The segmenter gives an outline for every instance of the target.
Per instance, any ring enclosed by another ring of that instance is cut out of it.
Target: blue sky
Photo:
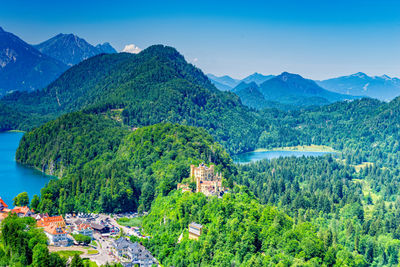
[[[284,71],[298,73],[308,78],[319,79],[349,74],[361,71],[371,75],[379,75],[400,76],[400,1],[339,1],[309,0],[287,1],[157,1],[124,1],[112,0],[83,1],[33,1],[19,0],[17,1],[2,1],[0,11],[0,26],[30,43],[38,43],[60,33],[74,33],[93,44],[108,41],[120,52],[128,43],[143,48],[159,43],[173,46],[184,55],[186,59],[202,69],[205,73],[226,74],[239,78],[258,72],[266,74],[278,74]]]

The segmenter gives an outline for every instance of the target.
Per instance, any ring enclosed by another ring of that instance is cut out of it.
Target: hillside
[[[48,56],[58,60],[69,66],[72,66],[81,62],[82,61],[99,54],[104,53],[116,53],[115,49],[111,47],[109,43],[100,44],[96,46],[96,47],[90,44],[85,40],[73,34],[61,34],[61,33],[39,44],[33,46],[42,53]]]
[[[137,54],[130,54],[124,53],[96,56],[71,68],[47,88],[33,93],[18,93],[9,95],[3,99],[2,103],[31,115],[30,120],[20,123],[28,128],[43,122],[37,118],[46,115],[47,119],[56,117],[62,114],[83,109],[88,109],[92,112],[99,113],[116,109],[121,110],[121,118],[125,124],[135,127],[150,125],[161,122],[171,122],[203,127],[209,131],[219,142],[231,152],[235,153],[254,148],[255,141],[261,130],[258,115],[241,104],[239,99],[235,94],[218,91],[201,71],[185,61],[183,57],[174,48],[157,45],[148,48]]]
[[[142,241],[165,266],[290,266],[294,265],[301,266],[332,266],[345,261],[348,265],[362,266],[366,264],[362,256],[356,253],[352,254],[345,248],[332,243],[328,233],[318,232],[312,224],[304,222],[297,223],[283,212],[276,208],[259,204],[246,187],[236,187],[233,192],[224,195],[222,199],[214,198],[208,198],[201,194],[196,194],[175,192],[166,197],[158,197],[154,203],[150,212],[143,222],[143,226],[146,232],[152,235],[152,239]],[[188,226],[192,221],[204,225],[199,241],[188,240]],[[182,233],[182,238],[180,242],[177,241]]]
[[[322,87],[331,91],[343,94],[355,95],[362,96],[366,96],[379,99],[385,101],[389,101],[396,97],[400,95],[400,79],[396,78],[392,78],[386,75],[372,77],[360,72],[348,76],[344,76],[325,80],[321,81],[316,81],[318,85]]]
[[[239,96],[243,104],[247,106],[258,110],[265,109],[276,109],[284,111],[298,109],[302,107],[307,107],[313,104],[308,102],[302,102],[295,105],[284,104],[274,101],[266,100],[260,90],[259,86],[254,82],[248,83],[242,82],[238,85],[232,89],[232,92]]]
[[[25,91],[31,91],[36,89],[40,89],[46,86],[56,79],[63,72],[68,68],[65,64],[44,54],[43,54],[13,34],[5,31],[0,26],[0,96],[10,92],[18,90]]]
[[[17,161],[63,178],[59,180],[53,180],[42,190],[40,204],[35,210],[52,213],[64,213],[74,211],[119,212],[137,210],[148,210],[154,197],[158,195],[165,195],[176,187],[177,183],[189,176],[189,168],[190,164],[208,163],[213,162],[229,176],[231,160],[229,156],[221,146],[213,141],[212,137],[202,129],[193,127],[168,124],[161,124],[140,128],[132,132],[120,126],[114,121],[102,115],[95,115],[78,112],[65,115],[38,128],[24,135],[16,154]]]

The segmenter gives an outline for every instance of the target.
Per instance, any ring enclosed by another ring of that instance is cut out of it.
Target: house
[[[96,223],[91,223],[90,225],[92,229],[96,232],[103,234],[105,233],[109,233],[109,231],[110,231],[108,226],[101,225]]]
[[[142,245],[137,242],[135,242],[129,247],[132,263],[131,261],[132,266],[135,266],[136,264],[140,266],[146,267],[156,265],[158,264],[157,260],[153,257],[151,253]]]
[[[92,227],[88,224],[86,224],[82,223],[75,226],[75,228],[73,232],[75,234],[79,234],[91,237],[93,240],[93,231]]]
[[[30,210],[29,207],[25,206],[21,207],[19,206],[15,206],[11,211],[12,213],[16,213],[19,217],[30,217],[34,215],[34,214],[33,210]]]
[[[194,222],[193,222],[188,226],[189,234],[189,239],[196,240],[198,240],[202,233],[203,226]]]
[[[124,257],[126,260],[122,260],[124,266],[129,266],[127,267],[138,265],[138,266],[147,267],[155,265],[159,265],[157,261],[147,249],[142,245],[137,242],[133,243],[123,237],[121,237],[114,241],[114,247],[120,257]]]
[[[54,216],[50,217],[46,217],[42,218],[41,219],[37,221],[37,226],[43,228],[47,226],[56,226],[62,228],[63,228],[67,225],[66,224],[62,216]]]
[[[121,237],[114,241],[114,247],[117,252],[118,256],[123,257],[129,257],[129,247],[132,243],[125,238],[123,237]]]
[[[41,219],[49,217],[48,213],[41,213],[33,215],[33,218],[37,221],[41,220]]]
[[[62,228],[55,225],[50,225],[45,227],[44,228],[44,232],[48,238],[49,242],[49,244],[56,246],[67,246],[68,244],[68,240],[66,232]]]
[[[0,213],[7,213],[11,211],[12,210],[8,209],[8,206],[0,196]]]

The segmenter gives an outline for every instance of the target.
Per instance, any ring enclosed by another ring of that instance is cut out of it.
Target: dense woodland
[[[44,89],[30,93],[24,92],[18,92],[5,96],[0,103],[0,122],[7,114],[7,108],[11,108],[27,116],[18,118],[13,122],[16,129],[31,129],[63,114],[84,109],[96,114],[118,109],[122,112],[120,119],[127,125],[134,127],[140,127],[165,122],[177,123],[205,128],[220,143],[231,153],[237,153],[255,148],[256,141],[262,129],[258,114],[241,104],[239,97],[232,93],[222,92],[215,88],[203,73],[185,60],[174,48],[158,45],[147,48],[138,55],[123,53],[97,56],[83,62],[67,70],[61,77]],[[9,129],[3,126],[0,130]]]
[[[398,175],[372,165],[358,171],[354,168],[343,164],[330,156],[322,157],[282,158],[275,160],[258,162],[247,165],[240,166],[235,181],[248,187],[259,199],[261,203],[276,206],[290,215],[299,223],[306,221],[315,224],[321,233],[329,234],[332,242],[340,244],[351,252],[363,255],[367,263],[379,266],[389,266],[397,264],[400,250],[400,198],[398,192]]]
[[[184,178],[189,177],[189,165],[203,162],[216,164],[217,168],[225,173],[226,177],[230,177],[232,161],[227,153],[206,131],[200,128],[170,124],[158,124],[138,129],[133,132],[115,125],[114,121],[103,116],[93,115],[79,112],[65,115],[34,130],[23,137],[16,156],[19,162],[42,169],[48,173],[60,176],[62,180],[52,180],[41,192],[40,203],[35,203],[34,209],[41,212],[58,213],[63,213],[75,211],[120,212],[136,210],[149,210],[153,199],[158,195],[167,195]]]
[[[144,244],[153,251],[166,266],[270,266],[274,265],[283,266],[295,265],[300,266],[332,266],[336,264],[340,266],[366,266],[367,264],[364,258],[356,252],[351,253],[332,239],[328,232],[318,232],[316,227],[307,222],[295,222],[287,215],[276,208],[259,204],[258,200],[250,193],[246,187],[235,187],[231,193],[225,194],[222,200],[216,197],[208,198],[199,193],[185,193],[175,192],[167,197],[158,197],[153,205],[150,214],[144,219],[143,228],[154,237]],[[204,225],[203,233],[198,241],[189,240],[187,227],[193,220]],[[182,240],[178,243],[178,237],[183,234]]]
[[[242,105],[238,97],[231,93],[218,91],[197,68],[187,63],[174,48],[154,46],[137,55],[123,54],[97,56],[70,69],[45,89],[32,93],[13,93],[2,99],[0,105],[0,129],[32,129],[22,139],[16,155],[18,161],[62,178],[51,181],[31,203],[33,210],[54,214],[75,211],[100,212],[151,211],[144,223],[145,230],[154,237],[146,244],[163,264],[181,266],[200,264],[225,266],[234,263],[238,265],[302,265],[393,266],[399,263],[400,239],[400,186],[400,145],[400,97],[388,103],[368,98],[301,110],[282,111],[275,109],[254,110]],[[199,194],[182,194],[174,190],[177,184],[189,176],[189,165],[202,162],[216,164],[218,170],[223,171],[224,183],[233,190],[222,199],[206,198]],[[313,144],[331,146],[340,152],[336,155],[316,158],[288,158],[260,162],[242,166],[234,165],[229,155],[258,148],[271,148]],[[194,220],[205,225],[206,234],[197,242],[187,240],[187,224]],[[184,239],[177,245],[177,238],[183,232]]]
[[[47,246],[47,238],[43,231],[36,228],[36,220],[30,217],[24,218],[20,218],[16,215],[10,215],[1,223],[0,256],[0,266],[32,266],[37,267],[48,266],[61,267],[66,266],[67,260],[54,253],[49,253]]]

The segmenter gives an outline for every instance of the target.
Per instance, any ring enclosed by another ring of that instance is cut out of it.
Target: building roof
[[[62,216],[53,216],[51,217],[46,217],[42,218],[37,222],[37,226],[40,227],[44,227],[52,225],[60,226],[64,226],[66,225],[64,220]]]
[[[114,241],[114,247],[118,250],[125,249],[129,247],[132,243],[125,238],[124,237],[120,237],[120,238]]]
[[[54,225],[49,225],[51,226],[46,226],[44,229],[44,231],[52,235],[57,235],[66,234],[66,232],[60,227],[58,227]]]
[[[189,224],[189,227],[193,227],[201,229],[202,228],[204,227],[200,224],[193,222]]]
[[[137,258],[140,260],[146,260],[151,259],[154,261],[156,261],[154,257],[152,255],[144,246],[137,242],[135,242],[129,246],[132,256]]]
[[[7,208],[8,206],[0,196],[0,208]]]
[[[104,226],[99,224],[93,223],[91,223],[90,226],[95,230],[101,231],[102,230],[106,227]]]
[[[20,207],[21,206],[17,206],[15,207],[10,211],[13,213],[22,214],[26,215],[29,212],[33,212],[29,209],[30,208],[26,206]]]
[[[88,229],[92,229],[92,228],[89,224],[85,224],[84,223],[77,225],[77,229],[80,230],[78,231]]]

